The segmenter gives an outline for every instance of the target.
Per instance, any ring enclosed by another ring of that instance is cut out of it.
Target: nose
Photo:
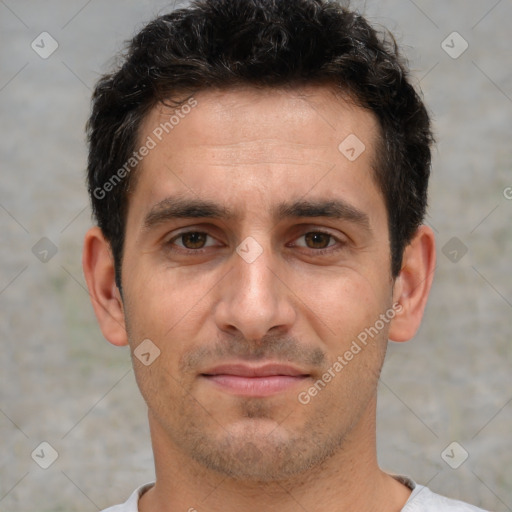
[[[271,254],[271,249],[264,249],[253,261],[251,257],[245,257],[243,243],[240,252],[234,252],[232,257],[233,267],[227,278],[222,281],[218,290],[219,298],[214,310],[214,317],[218,328],[224,332],[237,333],[243,335],[245,339],[257,342],[270,332],[283,334],[289,331],[296,318],[296,311],[292,301],[293,293],[286,285],[286,281],[283,270],[278,264],[278,259]],[[244,248],[254,251],[254,247],[250,244]]]

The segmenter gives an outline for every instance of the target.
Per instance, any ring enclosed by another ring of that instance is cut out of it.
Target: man
[[[136,490],[126,503],[109,511],[327,511],[434,511],[480,510],[440,496],[404,477],[386,474],[378,467],[375,440],[376,390],[388,340],[405,341],[413,337],[420,323],[436,266],[433,232],[422,223],[426,205],[432,139],[428,114],[410,83],[394,43],[378,35],[360,15],[323,0],[202,0],[150,22],[132,41],[120,69],[100,80],[93,95],[93,109],[89,124],[89,189],[97,224],[85,236],[83,266],[93,305],[104,336],[114,345],[130,345],[137,383],[147,404],[157,480]]]

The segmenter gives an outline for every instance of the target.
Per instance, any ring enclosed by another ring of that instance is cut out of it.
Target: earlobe
[[[111,343],[118,346],[127,345],[128,341],[126,332],[123,306],[120,294],[115,282],[115,268],[110,249],[110,245],[103,235],[102,231],[97,226],[90,229],[86,234],[84,242],[82,262],[84,273],[93,307],[104,337]]]
[[[395,281],[393,292],[393,303],[398,303],[402,306],[391,323],[388,337],[393,341],[401,342],[410,340],[416,333],[421,322],[431,287],[434,273],[436,260],[434,235],[430,227],[423,225],[418,228],[414,237],[404,251],[401,270]]]

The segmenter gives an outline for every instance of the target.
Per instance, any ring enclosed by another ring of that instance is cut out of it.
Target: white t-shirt
[[[453,500],[434,493],[424,486],[417,484],[408,478],[401,476],[394,477],[412,490],[412,492],[401,512],[487,512],[482,509],[457,500]],[[127,501],[123,504],[117,505],[104,510],[103,512],[138,512],[138,504],[139,498],[155,483],[148,483],[135,490]]]

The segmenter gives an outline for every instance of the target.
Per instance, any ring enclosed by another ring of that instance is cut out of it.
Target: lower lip
[[[292,376],[282,375],[259,377],[247,377],[223,374],[221,375],[204,375],[202,376],[224,390],[242,396],[256,396],[261,397],[268,396],[285,391],[295,386],[308,377],[304,376]]]

